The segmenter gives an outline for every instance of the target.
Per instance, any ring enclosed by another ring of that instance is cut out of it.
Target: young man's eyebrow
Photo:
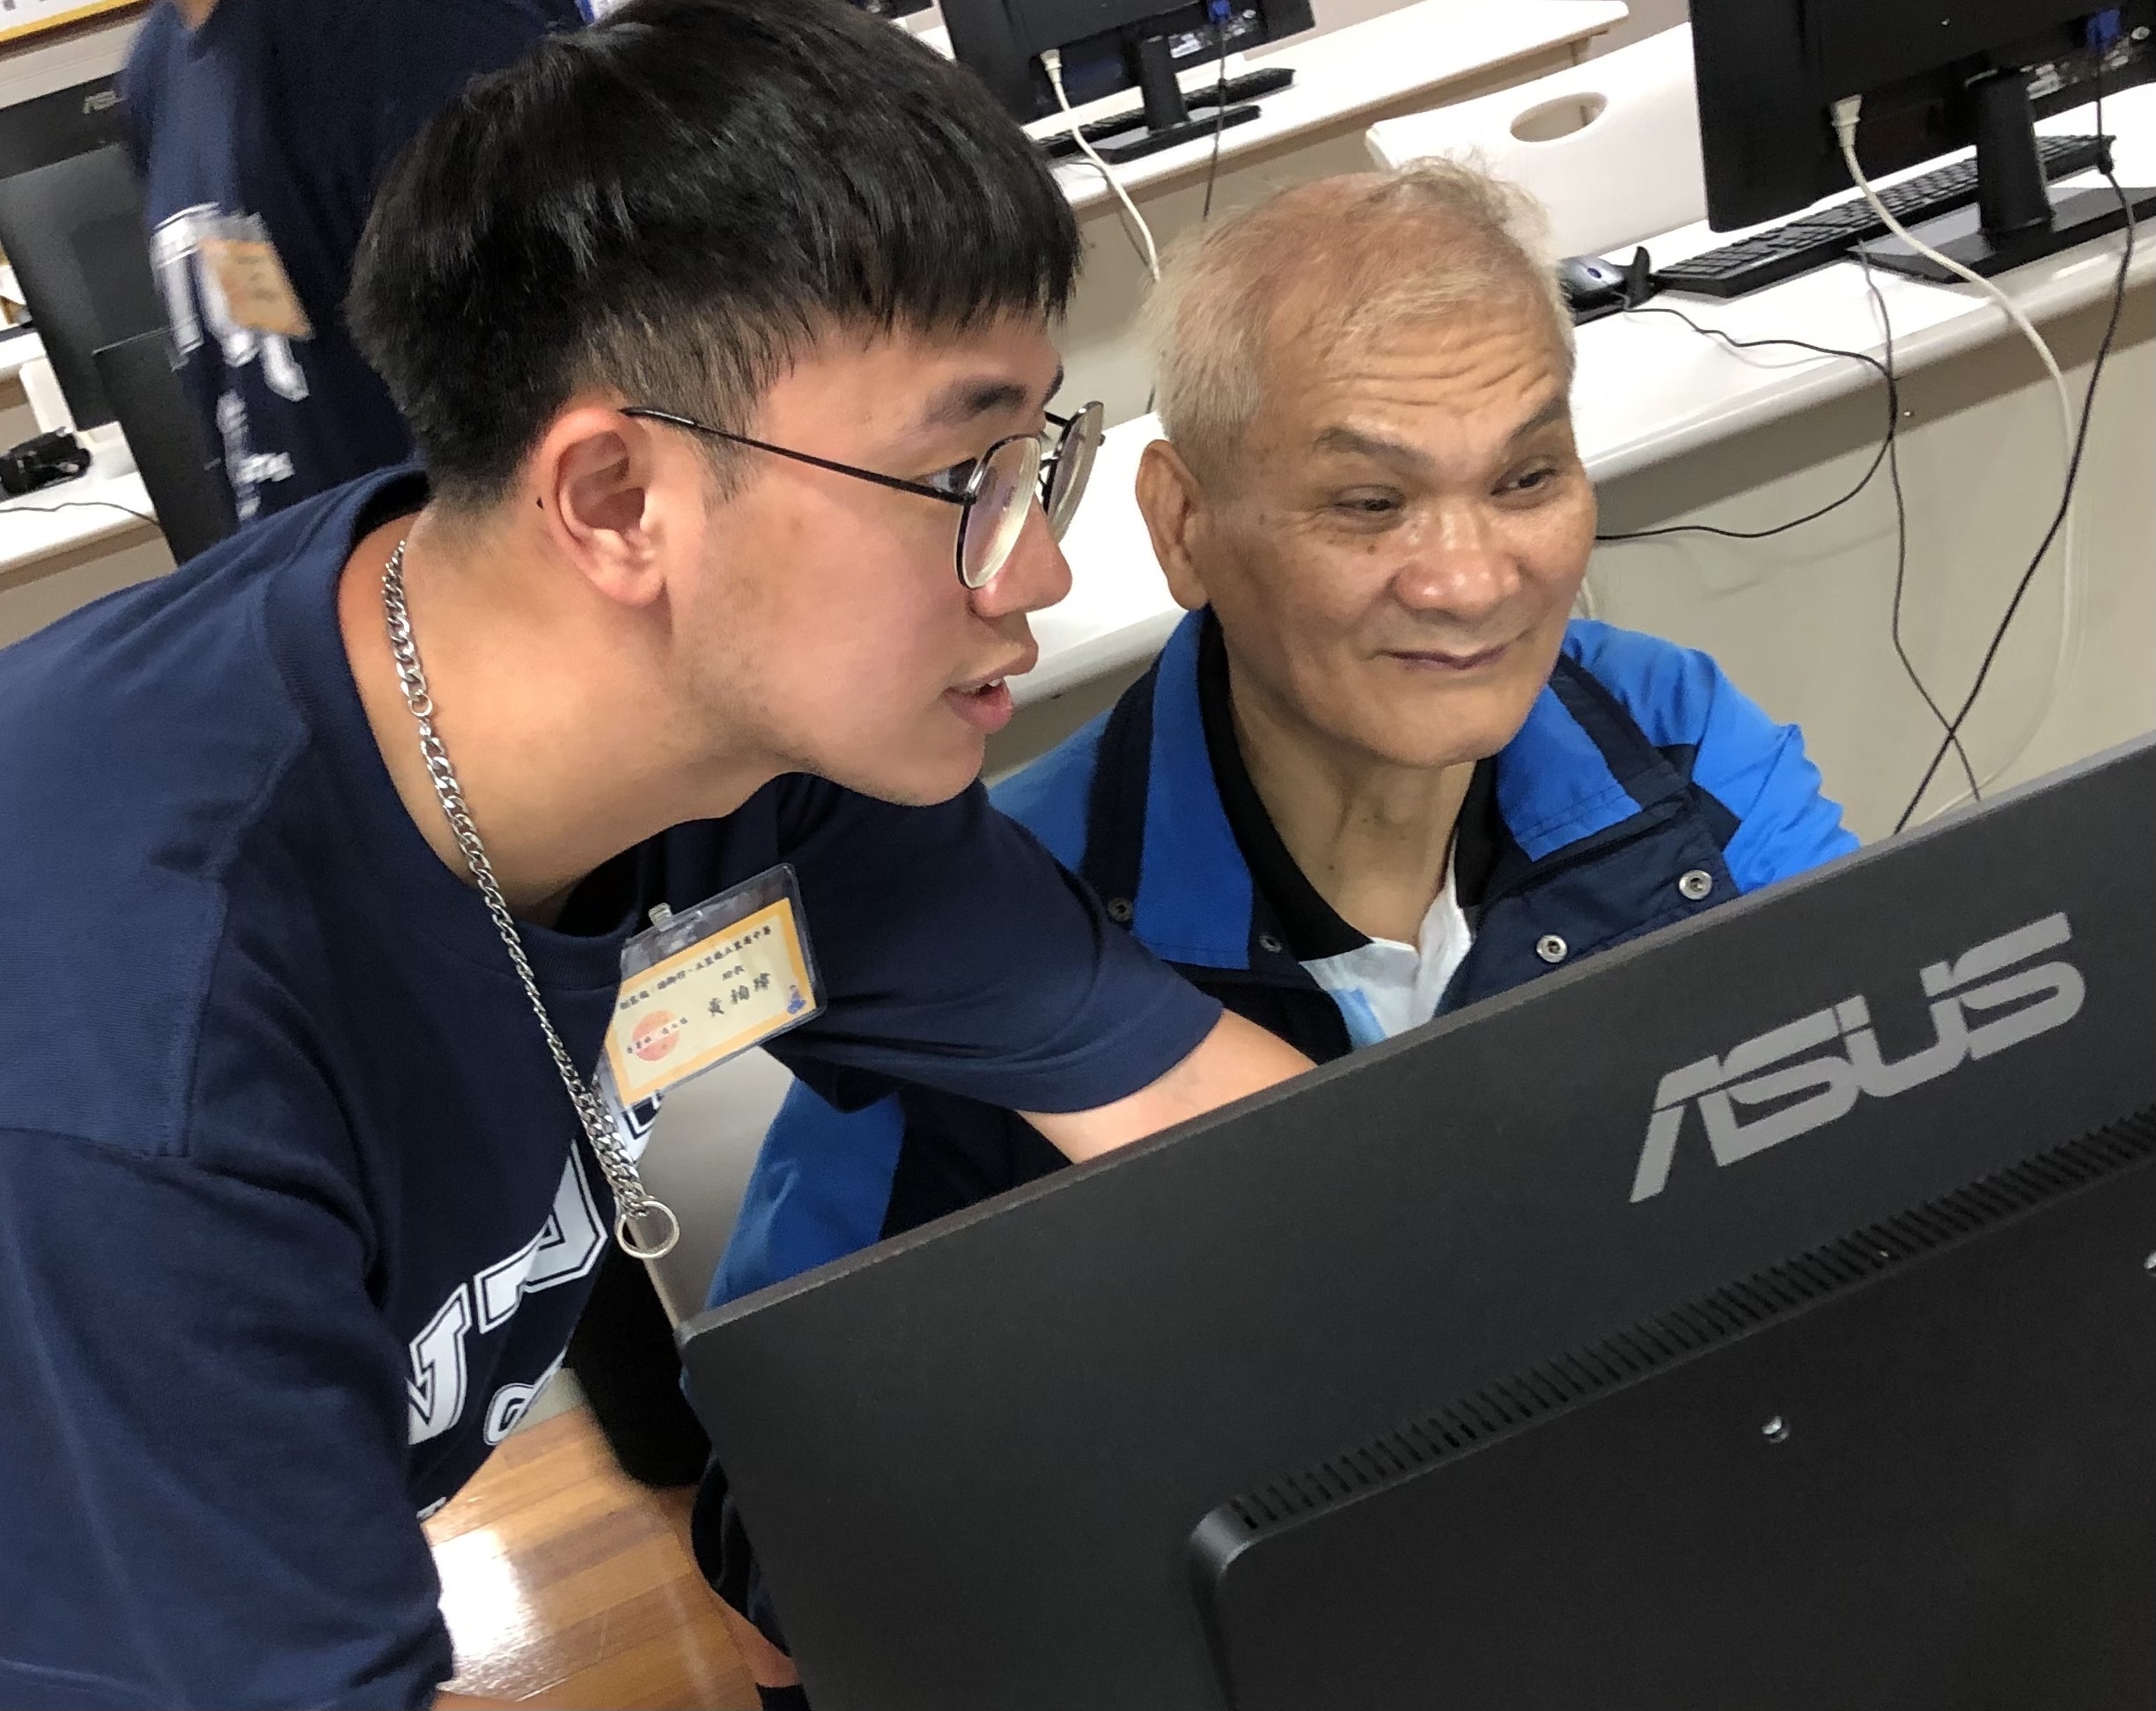
[[[948,384],[931,398],[919,423],[923,430],[942,430],[963,426],[984,416],[1025,410],[1034,403],[1029,387],[1004,374],[964,376]],[[1063,372],[1060,366],[1041,402],[1055,396],[1063,382]]]

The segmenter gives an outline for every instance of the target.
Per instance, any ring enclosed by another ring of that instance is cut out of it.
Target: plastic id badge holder
[[[629,939],[621,953],[622,978],[606,1039],[601,1077],[603,1090],[619,1111],[629,1112],[656,1100],[671,1088],[818,1015],[824,1006],[792,868],[783,864],[679,914],[655,908],[652,926]]]

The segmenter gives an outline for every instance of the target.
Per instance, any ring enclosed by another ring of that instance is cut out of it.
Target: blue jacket
[[[1577,957],[1595,953],[1855,850],[1794,727],[1774,725],[1705,655],[1646,636],[1587,621],[1571,623],[1552,676],[1518,734],[1477,776],[1492,794],[1484,817],[1492,825],[1471,950],[1446,992],[1440,1014],[1523,985]],[[1350,1050],[1341,1010],[1285,948],[1273,901],[1258,887],[1233,829],[1209,745],[1201,682],[1218,631],[1200,614],[1181,623],[1153,667],[1109,712],[1000,787],[995,800],[1106,899],[1108,913],[1196,984],[1321,1062]],[[716,1306],[1056,1169],[1062,1158],[1020,1117],[973,1103],[912,1088],[847,1115],[797,1085],[769,1133],[710,1294]]]

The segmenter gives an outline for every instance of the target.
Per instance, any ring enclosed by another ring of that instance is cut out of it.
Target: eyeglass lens
[[[1059,541],[1066,530],[1085,492],[1102,434],[1103,407],[1098,402],[1087,405],[1065,428],[1049,473],[1043,505],[1052,535]]]
[[[960,575],[967,586],[978,589],[993,578],[1007,562],[1024,527],[1034,496],[1041,459],[1040,441],[1030,437],[1003,441],[990,452],[966,520]]]

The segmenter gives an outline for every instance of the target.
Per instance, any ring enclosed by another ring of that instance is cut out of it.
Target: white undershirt
[[[1429,1021],[1472,945],[1473,933],[1457,901],[1456,861],[1448,860],[1445,884],[1422,920],[1417,945],[1375,938],[1352,951],[1303,962],[1303,967],[1334,999],[1345,1021],[1352,1044],[1358,1050]]]

